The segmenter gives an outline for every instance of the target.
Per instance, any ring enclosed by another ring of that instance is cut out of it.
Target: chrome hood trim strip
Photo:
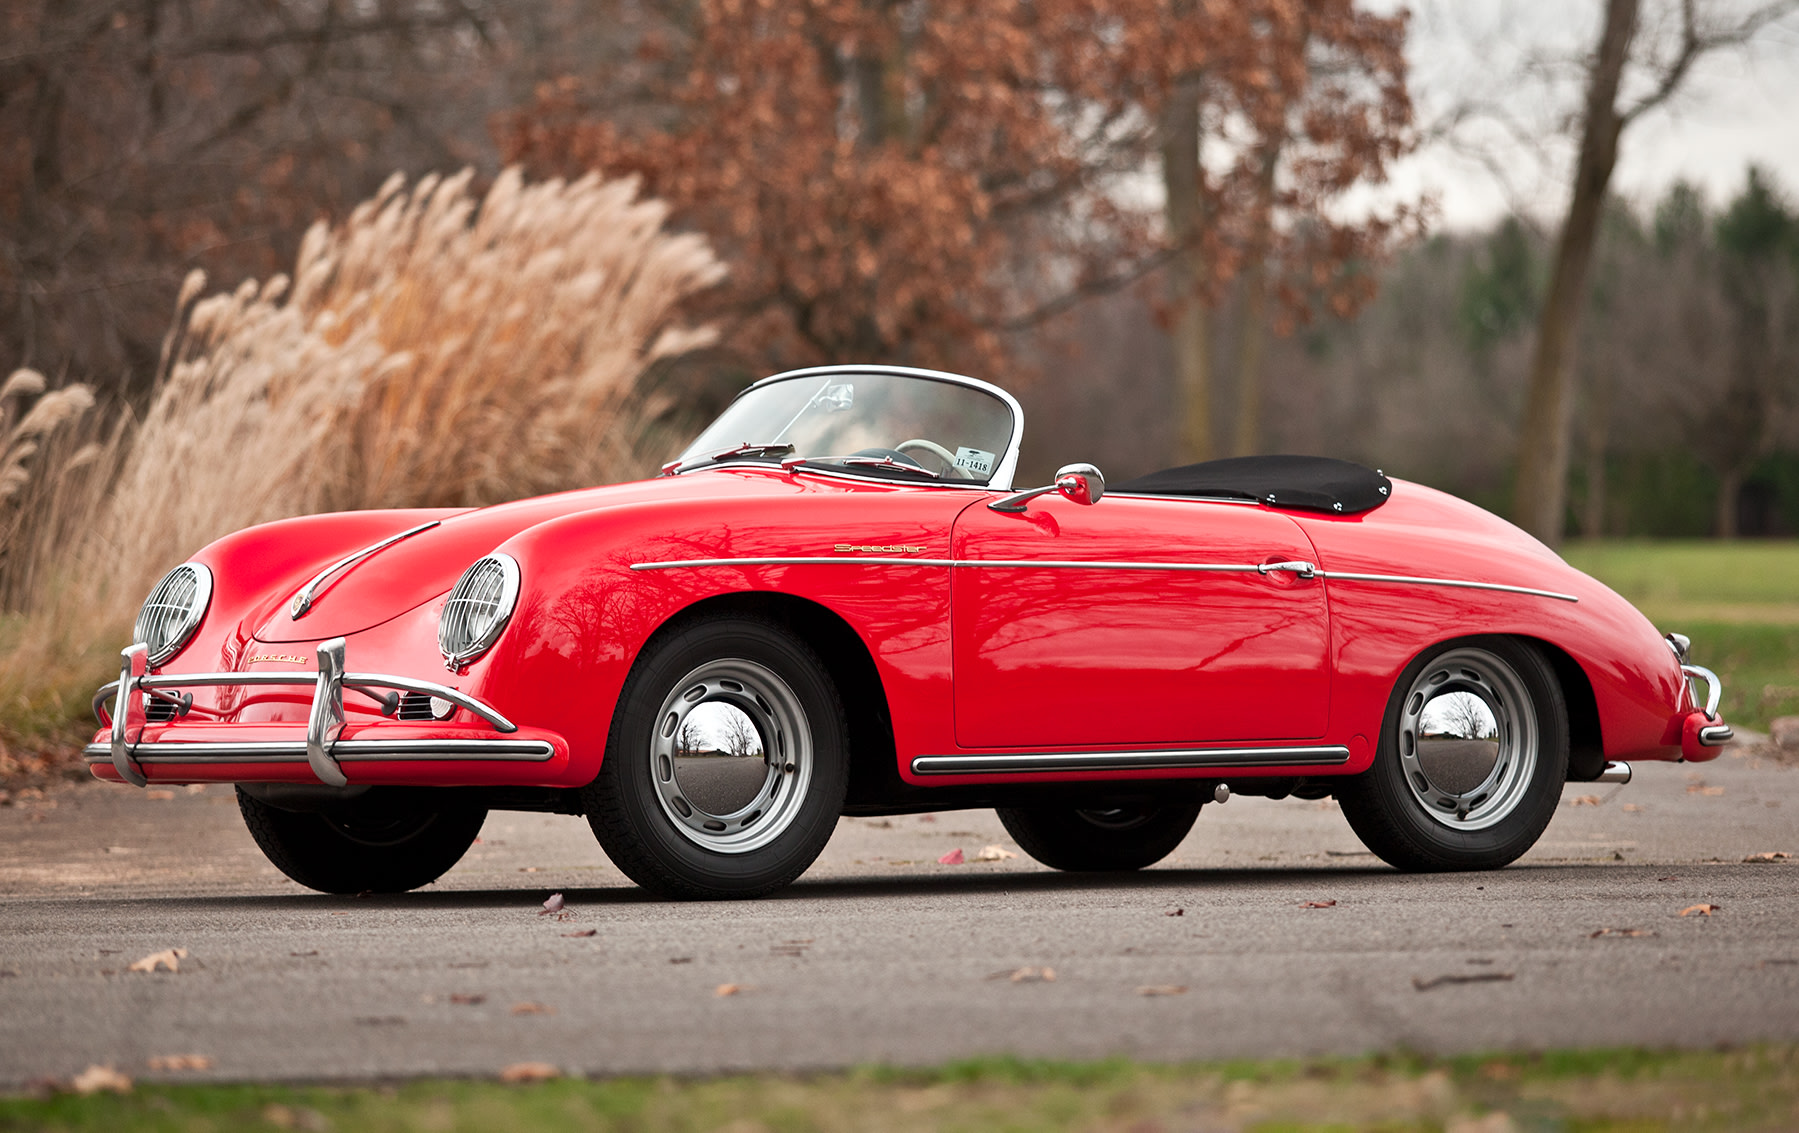
[[[1014,753],[971,755],[919,755],[910,762],[915,775],[1020,774],[1027,773],[1218,768],[1222,767],[1343,764],[1350,759],[1349,749],[1341,746],[1311,746],[1303,747],[1249,747],[1172,750],[1054,753]]]
[[[328,580],[348,568],[388,547],[412,536],[440,525],[442,520],[433,520],[400,532],[361,549],[334,562],[314,577],[296,593],[289,606],[290,620],[298,620],[309,611]]]

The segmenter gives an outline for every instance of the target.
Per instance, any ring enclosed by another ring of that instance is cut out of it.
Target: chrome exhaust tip
[[[1620,761],[1608,761],[1603,770],[1595,781],[1603,783],[1628,784],[1632,778],[1632,769],[1628,763]]]

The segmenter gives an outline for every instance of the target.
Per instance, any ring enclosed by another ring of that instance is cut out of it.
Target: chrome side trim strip
[[[1257,573],[1262,569],[1256,565],[1105,561],[1018,560],[966,560],[841,555],[837,556],[779,556],[665,561],[631,564],[631,570],[648,570],[726,566],[775,565],[871,565],[988,568],[1101,569],[1228,573]]]
[[[422,760],[544,762],[555,756],[552,743],[540,740],[507,740],[411,739],[377,740],[341,740],[332,747],[332,756],[340,762],[397,762]],[[261,762],[306,764],[308,760],[304,740],[207,743],[154,742],[135,745],[134,756],[141,763]],[[89,764],[110,761],[110,745],[95,743],[84,748],[84,757]]]
[[[311,579],[294,597],[290,604],[290,620],[297,620],[309,611],[325,582],[340,571],[382,550],[411,536],[440,525],[441,520],[433,520],[395,534],[359,550],[333,563]]]
[[[1256,747],[1193,749],[1189,750],[1055,753],[1014,753],[975,755],[920,755],[911,761],[912,772],[918,775],[958,775],[973,774],[1182,769],[1251,766],[1341,764],[1349,761],[1350,751],[1343,746],[1318,746],[1314,747]]]
[[[948,567],[957,565],[954,560],[892,557],[840,555],[836,556],[779,556],[662,561],[629,564],[632,571],[731,566],[787,565],[874,565]]]
[[[1207,564],[1125,561],[931,559],[848,555],[844,556],[770,556],[659,561],[629,564],[633,571],[706,567],[776,565],[882,565],[972,568],[1100,569],[1216,573],[1260,573],[1288,569],[1292,564]],[[1516,593],[1578,603],[1578,596],[1523,586],[1452,579],[1314,570],[1311,576],[1329,580],[1424,585]]]
[[[1320,570],[1318,576],[1331,580],[1391,583],[1438,586],[1456,588],[1487,590],[1536,596],[1576,603],[1580,600],[1574,595],[1534,588],[1504,584],[1440,578],[1352,573]]]

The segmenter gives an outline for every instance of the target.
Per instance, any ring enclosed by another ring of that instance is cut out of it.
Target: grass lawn
[[[142,1086],[129,1093],[0,1099],[0,1130],[306,1130],[443,1131],[516,1129],[653,1131],[998,1130],[1354,1129],[1487,1131],[1528,1130],[1792,1129],[1799,1125],[1799,1048],[1778,1046],[1719,1053],[1578,1052],[1434,1060],[1408,1057],[1160,1066],[1118,1060],[1085,1064],[986,1059],[922,1071],[871,1069],[803,1076],[751,1075],[701,1079],[556,1080],[521,1086],[481,1080],[429,1081],[383,1087]]]
[[[1724,716],[1730,723],[1765,732],[1772,717],[1799,714],[1799,541],[1609,541],[1571,542],[1561,552],[1572,565],[1602,580],[1639,607],[1662,630],[1686,633],[1692,640],[1694,662],[1718,672],[1725,682]]]

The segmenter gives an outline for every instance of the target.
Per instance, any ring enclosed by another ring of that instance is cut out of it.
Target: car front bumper
[[[525,732],[492,707],[449,686],[395,675],[345,671],[345,639],[337,638],[319,644],[317,673],[192,673],[148,675],[145,646],[137,644],[121,652],[121,678],[102,687],[94,698],[95,713],[107,730],[83,751],[96,776],[146,786],[155,767],[159,781],[262,779],[317,782],[340,787],[350,783],[343,765],[404,765],[421,770],[419,764],[485,762],[541,764],[567,761],[566,743],[549,733]],[[178,697],[176,690],[206,686],[310,686],[312,690],[306,725],[185,720],[159,725],[147,719],[146,698],[164,700],[184,717],[192,705],[191,693]],[[379,705],[383,716],[393,715],[403,691],[441,699],[479,719],[484,725],[348,724],[343,701],[345,689],[361,692]]]

